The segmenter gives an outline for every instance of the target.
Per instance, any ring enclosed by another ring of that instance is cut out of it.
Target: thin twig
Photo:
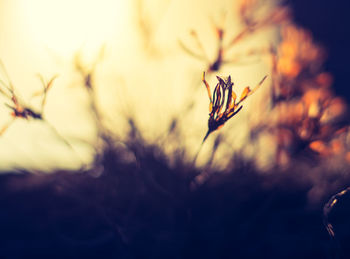
[[[336,194],[331,197],[328,202],[324,205],[323,212],[323,221],[328,233],[329,234],[331,238],[335,238],[335,233],[333,225],[329,222],[329,215],[338,201],[339,201],[339,199],[350,191],[350,187],[347,187],[347,188]]]

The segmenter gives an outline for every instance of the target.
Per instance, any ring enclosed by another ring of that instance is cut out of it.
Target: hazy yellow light
[[[40,89],[40,82],[36,74],[40,73],[46,79],[58,73],[59,77],[49,94],[48,103],[45,108],[45,116],[64,137],[74,137],[78,134],[88,142],[95,131],[89,119],[89,111],[85,111],[82,101],[84,93],[83,89],[71,88],[72,80],[72,59],[78,51],[83,50],[85,59],[89,60],[94,58],[102,45],[107,44],[117,36],[125,34],[128,9],[127,1],[115,0],[84,1],[80,0],[71,1],[67,0],[8,0],[0,2],[0,59],[5,65],[17,93],[26,104],[32,105],[35,100],[31,98],[32,94]],[[30,168],[45,168],[49,165],[55,167],[60,166],[77,168],[84,161],[89,161],[89,148],[81,145],[74,145],[75,153],[59,141],[52,130],[44,123],[31,120],[25,120],[17,119],[0,139],[0,170],[24,166]],[[0,128],[11,120],[9,109],[1,103],[0,112]],[[6,77],[0,70],[0,79],[7,81]],[[37,133],[42,130],[46,133],[44,134]],[[0,99],[2,103],[9,100]],[[33,153],[33,146],[37,147]]]
[[[61,57],[69,57],[82,47],[86,50],[93,51],[99,47],[115,35],[118,29],[123,28],[120,23],[125,20],[123,16],[126,1],[118,0],[56,0],[33,0],[29,1],[25,0],[19,0],[18,6],[20,9],[22,22],[35,44],[48,49]]]
[[[211,60],[215,58],[216,44],[213,22],[221,24],[222,10],[229,10],[224,25],[232,36],[240,32],[235,13],[234,2],[222,0],[215,4],[210,0],[177,1],[155,0],[142,0],[143,8],[144,22],[151,25],[153,30],[150,36],[151,43],[158,54],[153,56],[145,53],[138,17],[134,1],[118,0],[8,0],[0,2],[0,22],[0,58],[4,61],[17,90],[24,95],[24,101],[30,101],[31,94],[40,88],[40,83],[35,74],[40,73],[46,78],[60,74],[50,92],[45,109],[45,116],[62,136],[72,141],[76,152],[73,152],[52,135],[52,131],[40,122],[36,126],[30,121],[17,120],[0,140],[0,169],[18,164],[26,167],[45,167],[49,164],[54,167],[72,167],[81,165],[79,157],[88,162],[93,148],[77,144],[76,137],[92,144],[95,131],[86,102],[86,93],[73,67],[73,57],[79,51],[87,66],[93,62],[102,45],[106,43],[106,54],[98,66],[95,81],[101,111],[106,111],[113,122],[113,127],[117,133],[123,133],[124,118],[123,111],[131,111],[145,139],[151,142],[166,134],[167,126],[174,115],[181,118],[180,130],[184,132],[183,142],[186,149],[194,154],[207,129],[208,111],[208,99],[200,78],[207,64],[190,56],[179,47],[178,39],[195,48],[193,40],[189,35],[191,29],[196,30]],[[268,85],[264,85],[257,95],[248,100],[244,110],[220,131],[233,132],[227,142],[233,147],[226,148],[227,153],[219,151],[215,157],[219,160],[234,148],[242,146],[249,130],[247,115],[256,113],[256,107],[248,102],[259,103],[268,91]],[[235,83],[237,94],[241,93],[246,85],[254,86],[270,70],[266,62],[258,61],[244,66],[226,65],[215,74],[223,77],[231,75]],[[251,48],[260,48],[267,46],[274,34],[272,30],[251,37],[249,42],[234,49],[235,54]],[[196,163],[205,162],[211,149],[213,138],[209,138]],[[196,104],[190,114],[184,114],[183,108],[190,99]],[[0,113],[0,126],[9,119],[8,107],[3,107],[3,117]],[[167,152],[172,155],[172,146],[178,143],[166,143]],[[213,74],[208,80],[211,85],[216,85],[216,79]],[[51,137],[54,141],[46,146],[47,140]],[[36,142],[43,144],[39,150]],[[22,125],[26,125],[26,130],[24,134]],[[44,166],[38,161],[46,161]],[[45,134],[37,133],[41,129]],[[24,136],[21,140],[17,136]]]

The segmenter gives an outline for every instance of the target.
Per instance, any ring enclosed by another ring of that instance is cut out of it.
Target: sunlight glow
[[[167,140],[168,129],[174,117],[179,118],[178,129],[181,134],[183,148],[188,152],[188,157],[193,157],[207,129],[208,117],[208,100],[201,79],[202,72],[217,59],[217,31],[219,27],[225,30],[223,45],[227,43],[243,29],[237,18],[238,10],[234,1],[221,0],[213,5],[212,1],[160,0],[21,0],[0,1],[0,38],[0,58],[6,66],[16,91],[31,108],[37,108],[41,98],[32,98],[33,94],[42,88],[37,73],[47,79],[58,76],[48,94],[43,116],[52,126],[40,121],[36,122],[16,120],[0,139],[0,169],[17,167],[34,168],[62,167],[77,168],[83,163],[88,164],[93,158],[96,128],[91,112],[85,78],[77,69],[75,59],[78,54],[86,73],[95,72],[92,81],[98,109],[109,129],[120,137],[128,133],[129,127],[126,118],[131,115],[146,141],[150,143],[163,139]],[[225,52],[228,62],[207,76],[208,84],[216,85],[216,75],[223,77],[230,75],[235,84],[235,91],[240,94],[246,86],[254,86],[266,75],[270,74],[268,55],[259,54],[239,62],[246,51],[255,50],[262,53],[276,40],[276,31],[273,27],[251,36],[244,42]],[[220,160],[243,146],[248,137],[249,126],[248,113],[261,119],[260,112],[268,110],[264,107],[256,111],[256,106],[265,107],[269,92],[270,77],[258,93],[246,101],[246,106],[234,120],[226,124],[219,133],[234,132],[225,141],[230,144],[216,152],[215,159]],[[198,34],[198,38],[209,60],[198,59],[190,55],[179,45],[180,40],[191,49],[199,50],[192,33],[193,29]],[[210,155],[215,138],[211,137],[198,158],[197,165],[204,165]],[[0,127],[6,124],[11,118],[8,107],[0,105]],[[171,155],[179,146],[178,141],[167,141],[164,150]],[[103,54],[94,71],[90,71],[102,48]],[[74,148],[68,147],[62,139],[70,143]],[[58,132],[61,137],[55,136],[54,131]],[[223,168],[226,163],[219,163]]]
[[[28,32],[36,43],[61,56],[69,57],[77,50],[82,47],[87,50],[92,51],[98,48],[114,35],[115,35],[118,28],[122,28],[119,23],[124,20],[122,9],[126,2],[119,0],[102,0],[96,1],[76,0],[72,1],[68,0],[53,0],[49,1],[43,0],[34,0],[30,1],[24,0],[19,0],[19,6],[21,9],[21,16]]]

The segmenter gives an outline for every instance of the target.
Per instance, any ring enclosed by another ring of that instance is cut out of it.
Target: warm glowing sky
[[[212,24],[208,16],[220,23],[223,11],[227,11],[226,24],[232,35],[239,31],[238,22],[235,18],[234,1],[216,1],[215,7],[212,0],[176,0],[144,0],[144,17],[154,27],[151,39],[144,39],[138,26],[138,16],[135,6],[136,1],[108,0],[0,0],[0,57],[21,97],[27,101],[33,93],[41,87],[37,74],[41,74],[48,79],[54,75],[59,75],[48,98],[45,116],[61,135],[72,140],[78,138],[90,142],[94,140],[95,129],[91,122],[86,105],[86,95],[77,76],[74,72],[72,62],[74,54],[80,50],[87,63],[92,62],[97,55],[101,46],[105,45],[105,56],[97,71],[96,83],[99,87],[100,107],[108,111],[109,118],[113,120],[118,133],[122,133],[121,111],[132,109],[146,137],[150,140],[163,133],[171,115],[176,114],[181,109],[190,87],[200,87],[193,98],[197,104],[192,115],[184,121],[182,126],[186,134],[186,146],[191,147],[198,146],[207,128],[208,101],[205,90],[200,84],[201,73],[205,68],[205,64],[194,59],[179,48],[178,39],[191,43],[188,33],[190,29],[196,29],[208,53],[214,55],[210,50],[216,47],[213,38]],[[88,145],[71,141],[76,150],[75,154],[54,137],[52,130],[39,122],[16,120],[0,139],[0,170],[16,167],[42,168],[61,167],[73,168],[79,165],[82,160],[87,161],[91,158],[92,150]],[[225,76],[231,74],[240,92],[246,85],[254,85],[265,75],[269,73],[269,68],[263,60],[242,66],[225,66],[219,74]],[[259,94],[253,97],[239,118],[224,129],[233,131],[232,145],[241,145],[248,127],[247,115],[250,110],[257,111],[253,108],[247,108],[250,102],[259,103],[266,98],[266,90],[261,90]],[[273,37],[273,31],[267,31],[249,40],[248,46],[267,46]],[[10,119],[7,108],[0,104],[0,126],[6,124]],[[246,48],[245,44],[237,48],[236,52]],[[209,81],[213,86],[216,80],[212,76]],[[147,41],[150,46],[146,52],[144,48]],[[35,100],[31,100],[30,104],[35,105]]]

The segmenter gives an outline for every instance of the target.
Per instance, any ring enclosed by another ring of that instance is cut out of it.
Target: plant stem
[[[208,130],[199,147],[197,152],[196,153],[192,163],[193,165],[194,166],[196,162],[198,156],[202,148],[204,143],[210,134],[212,132]]]

